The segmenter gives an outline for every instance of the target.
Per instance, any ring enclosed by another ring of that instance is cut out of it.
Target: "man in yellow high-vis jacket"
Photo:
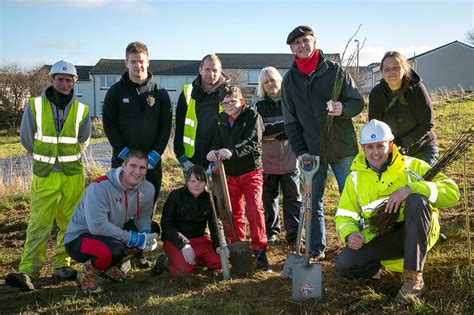
[[[214,54],[210,54],[205,56],[202,60],[199,69],[199,73],[196,79],[191,83],[186,84],[179,98],[176,110],[176,125],[174,143],[174,152],[185,175],[189,169],[195,164],[197,164],[207,168],[209,163],[206,158],[207,153],[211,150],[212,139],[215,131],[216,121],[216,116],[221,110],[219,94],[220,88],[228,84],[231,78],[222,71],[222,66],[220,58]]]
[[[403,271],[403,284],[396,297],[396,301],[402,303],[410,302],[422,297],[426,291],[422,275],[428,250],[432,247],[439,237],[438,211],[435,207],[453,207],[459,199],[460,194],[456,183],[439,172],[430,182],[422,179],[431,166],[422,160],[402,155],[393,142],[394,136],[386,123],[373,119],[361,129],[360,142],[363,151],[356,156],[351,166],[351,172],[346,181],[335,217],[336,229],[340,239],[346,246],[337,258],[335,264],[336,269],[345,276],[352,277],[379,278],[383,271],[382,266],[393,271]],[[383,201],[387,201],[385,212],[399,212],[398,222],[392,231],[377,236],[368,224],[368,219],[372,216],[374,208]]]
[[[88,105],[79,102],[74,91],[74,85],[78,78],[76,69],[71,63],[61,60],[52,65],[50,75],[52,85],[45,90],[41,96],[30,98],[23,115],[20,130],[20,136],[22,144],[28,152],[32,154],[33,174],[31,193],[31,206],[25,244],[18,273],[9,273],[5,280],[6,284],[27,291],[35,289],[34,279],[39,277],[40,271],[46,260],[46,246],[55,222],[59,229],[56,239],[56,247],[52,262],[54,270],[53,275],[60,279],[75,279],[77,274],[75,270],[70,267],[70,259],[65,250],[63,237],[72,214],[83,193],[84,187],[84,179],[82,161],[82,152],[87,146],[91,132],[91,126]]]

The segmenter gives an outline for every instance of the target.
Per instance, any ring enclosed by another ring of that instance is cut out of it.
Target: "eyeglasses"
[[[384,67],[383,70],[384,73],[395,72],[399,72],[401,70],[401,66],[395,66],[391,67]]]
[[[238,100],[231,100],[229,101],[220,103],[223,105],[221,106],[234,106],[240,101]]]

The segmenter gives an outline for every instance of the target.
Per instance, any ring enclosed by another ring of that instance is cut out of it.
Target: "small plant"
[[[91,122],[91,138],[101,138],[105,137],[105,133],[104,131],[102,119],[99,117],[95,117],[97,118],[93,118]]]

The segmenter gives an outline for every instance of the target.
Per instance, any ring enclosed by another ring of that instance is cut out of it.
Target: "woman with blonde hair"
[[[421,77],[411,68],[406,58],[398,52],[394,51],[389,51],[384,55],[380,66],[383,76],[379,84],[374,87],[370,93],[369,100],[369,120],[375,119],[383,121],[389,125],[395,137],[394,141],[402,153],[425,161],[431,165],[435,162],[439,152],[437,145],[436,135],[433,130],[434,124],[434,113],[432,103],[428,92],[422,81]]]
[[[263,135],[262,148],[263,169],[264,173],[263,198],[267,236],[270,243],[275,242],[281,231],[278,198],[280,187],[283,193],[283,221],[286,232],[285,238],[290,243],[294,243],[296,239],[298,226],[298,217],[301,200],[299,189],[299,174],[296,162],[296,158],[285,132],[281,103],[281,88],[282,78],[278,70],[273,67],[266,67],[261,70],[257,92],[258,97],[254,102],[254,106],[263,119],[265,128]]]

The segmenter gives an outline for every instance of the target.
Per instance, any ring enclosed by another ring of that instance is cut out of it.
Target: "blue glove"
[[[126,147],[116,156],[119,158],[123,160],[124,160],[127,155],[129,152],[129,151],[128,147]]]
[[[194,166],[194,162],[193,164],[184,154],[181,156],[177,157],[178,163],[179,161],[180,166],[185,174],[187,174],[191,168],[192,167]]]
[[[215,162],[211,162],[208,167],[208,168],[206,172],[206,176],[208,180],[212,177],[212,171],[215,166]]]
[[[139,233],[134,231],[130,231],[130,237],[127,244],[127,247],[131,248],[142,247],[145,243],[146,237],[146,233]]]
[[[159,153],[154,150],[153,150],[148,153],[148,168],[150,169],[154,169],[159,161],[161,157]]]

